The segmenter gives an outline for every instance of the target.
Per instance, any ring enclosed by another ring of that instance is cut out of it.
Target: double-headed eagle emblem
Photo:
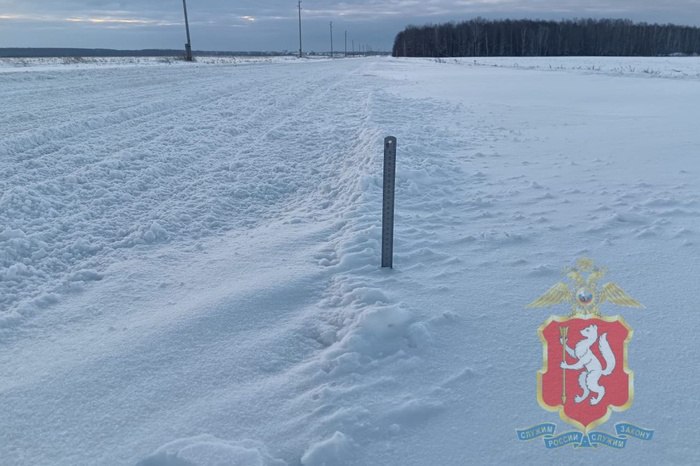
[[[566,276],[571,282],[571,286],[564,282],[560,282],[551,287],[546,293],[527,306],[531,308],[552,306],[561,303],[569,303],[572,309],[571,316],[582,314],[591,314],[595,316],[600,316],[599,306],[606,301],[620,306],[641,308],[645,307],[631,297],[616,284],[609,282],[602,285],[602,289],[598,290],[598,282],[606,275],[606,269],[594,266],[593,261],[586,258],[582,258],[577,261],[577,267],[571,267],[566,270]],[[585,273],[589,275],[584,278]]]

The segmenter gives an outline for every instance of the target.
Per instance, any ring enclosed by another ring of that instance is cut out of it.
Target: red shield
[[[538,401],[543,408],[550,411],[558,411],[562,419],[585,432],[607,421],[613,411],[624,411],[631,406],[633,398],[633,374],[627,366],[627,347],[633,332],[620,316],[608,317],[593,317],[589,316],[569,318],[552,316],[540,327],[539,334],[543,344],[544,366],[537,374],[538,390]]]

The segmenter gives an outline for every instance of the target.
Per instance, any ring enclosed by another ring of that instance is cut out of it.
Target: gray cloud
[[[419,24],[468,19],[475,16],[490,18],[536,18],[549,19],[579,17],[622,17],[640,21],[700,25],[700,0],[357,0],[353,1],[323,0],[303,0],[303,8],[305,49],[328,50],[328,22],[334,20],[337,44],[341,42],[345,29],[356,45],[367,44],[376,49],[389,49],[396,33],[408,24]],[[150,0],[146,2],[134,0],[0,0],[0,46],[50,46],[136,48],[179,48],[184,40],[181,0]],[[188,0],[194,49],[225,50],[294,50],[297,46],[296,0]]]

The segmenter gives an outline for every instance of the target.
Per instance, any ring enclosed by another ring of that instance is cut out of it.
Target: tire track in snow
[[[91,280],[100,279],[106,266],[133,248],[183,240],[189,243],[236,228],[248,227],[288,210],[290,205],[305,206],[304,196],[316,189],[315,177],[335,176],[317,162],[332,163],[322,152],[320,160],[309,160],[308,154],[275,135],[275,131],[291,135],[306,149],[319,150],[321,143],[333,148],[333,123],[314,121],[313,110],[334,105],[331,93],[342,83],[344,71],[314,75],[294,67],[267,65],[276,71],[266,78],[267,67],[223,68],[197,68],[195,75],[204,75],[184,97],[171,92],[191,76],[186,74],[159,92],[162,109],[144,115],[115,117],[114,123],[59,140],[54,151],[20,161],[12,157],[3,159],[2,167],[7,176],[0,185],[0,221],[5,231],[0,233],[4,253],[0,257],[4,272],[0,302],[6,320],[15,322],[56,301],[61,294],[79,291]],[[92,99],[79,85],[60,100],[66,114],[74,102]],[[103,71],[100,84],[93,85],[96,100],[109,100],[100,95],[115,77]],[[118,80],[125,75],[170,72],[165,69],[116,70]],[[139,101],[153,90],[150,86],[125,95],[123,99]],[[305,130],[324,141],[303,144]],[[89,113],[76,117],[89,120]],[[312,62],[308,67],[323,67]]]
[[[102,85],[85,90],[79,81],[74,88],[65,89],[65,95],[59,95],[59,104],[56,108],[57,118],[52,121],[34,121],[26,136],[10,130],[0,145],[0,150],[9,154],[19,154],[38,162],[34,156],[47,157],[55,154],[64,146],[91,139],[103,139],[106,130],[113,128],[119,130],[121,126],[125,126],[125,132],[132,132],[139,126],[161,127],[178,115],[184,115],[199,107],[205,107],[210,103],[222,99],[222,83],[220,77],[202,79],[187,73],[186,77],[196,78],[197,86],[183,87],[182,77],[167,83],[135,82],[117,91],[108,89],[114,78],[108,75],[101,77]],[[14,103],[18,109],[20,102],[27,106],[27,100],[42,103],[28,104],[33,108],[39,107],[44,112],[42,96],[34,96],[33,99],[27,99]],[[79,106],[76,101],[89,101],[90,105]],[[271,80],[263,80],[260,84],[264,86],[269,84]],[[235,90],[224,88],[227,93]],[[9,102],[8,106],[12,106],[13,102]],[[66,123],[66,119],[73,120]]]

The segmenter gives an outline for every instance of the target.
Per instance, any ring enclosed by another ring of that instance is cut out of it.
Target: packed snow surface
[[[700,100],[700,62],[697,58],[633,59],[372,59],[278,60],[258,63],[218,62],[182,63],[2,64],[0,75],[0,367],[0,463],[9,465],[272,466],[528,464],[699,464],[695,440],[700,425],[697,279],[700,268],[700,171],[697,105]],[[543,364],[537,329],[551,314],[567,314],[568,308],[528,309],[524,306],[562,278],[562,270],[584,255],[609,268],[608,277],[645,305],[645,309],[603,308],[607,314],[622,314],[634,331],[628,362],[635,374],[634,403],[628,411],[613,414],[606,426],[623,421],[656,430],[653,442],[630,441],[624,450],[546,450],[541,442],[519,442],[514,430],[548,421],[569,428],[536,402],[536,372]],[[398,137],[395,268],[380,270],[382,147],[385,135]]]

